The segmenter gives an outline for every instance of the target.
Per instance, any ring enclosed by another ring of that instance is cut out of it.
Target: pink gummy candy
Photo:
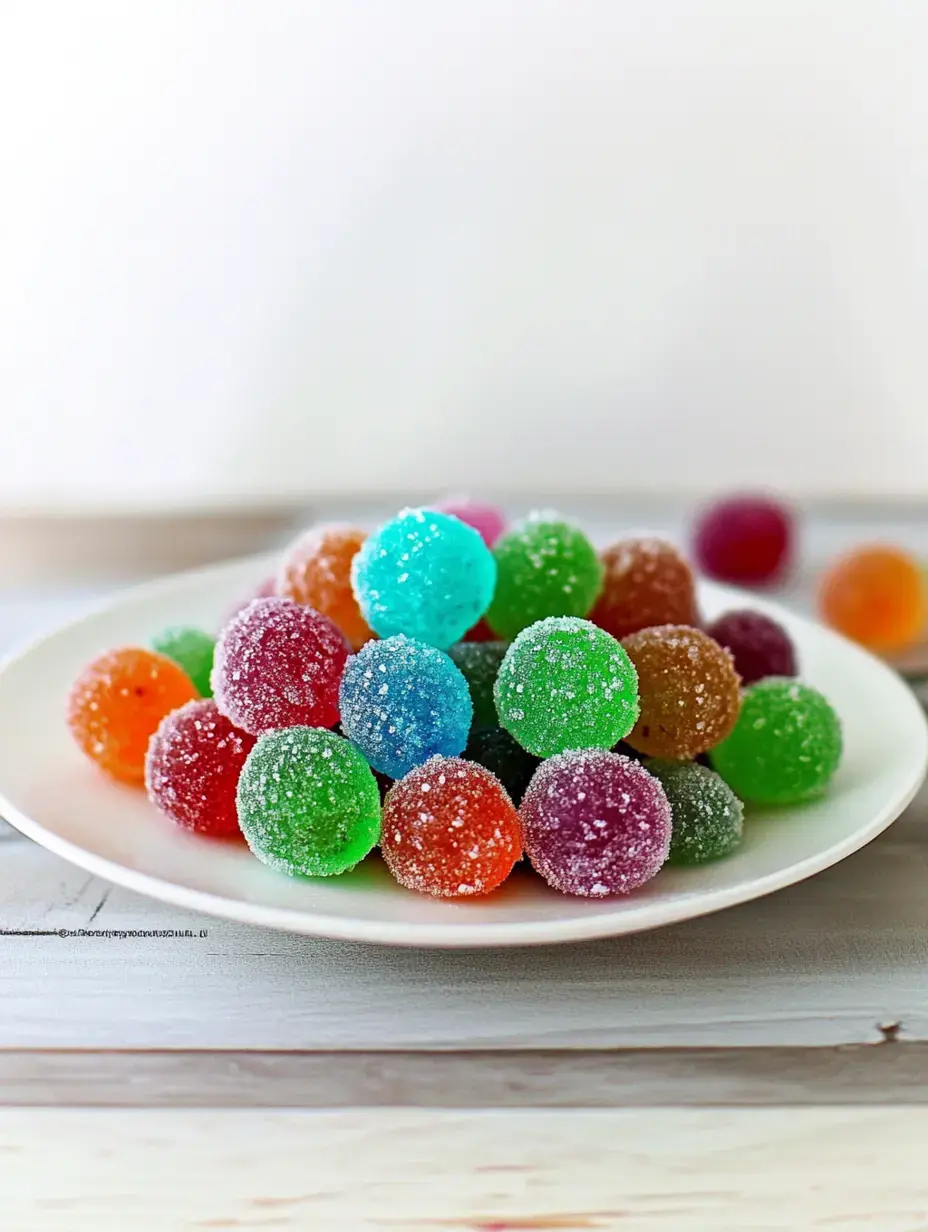
[[[462,498],[449,500],[435,506],[438,510],[455,517],[478,531],[487,546],[492,547],[506,528],[506,521],[501,511],[493,505]]]

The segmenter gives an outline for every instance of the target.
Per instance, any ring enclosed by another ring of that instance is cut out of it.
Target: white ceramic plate
[[[826,798],[804,807],[748,814],[745,843],[733,857],[697,870],[667,870],[630,897],[588,901],[559,895],[530,873],[517,872],[501,890],[483,899],[452,903],[420,897],[395,885],[376,857],[339,879],[292,880],[261,865],[246,849],[236,850],[175,830],[139,792],[110,783],[74,747],[63,721],[66,693],[81,667],[104,648],[142,642],[165,625],[186,622],[216,629],[230,605],[269,572],[270,558],[258,558],[167,578],[125,593],[39,641],[7,662],[0,675],[0,813],[27,835],[68,860],[115,883],[168,902],[241,921],[309,934],[373,942],[426,946],[486,946],[564,941],[644,930],[693,917],[756,898],[813,875],[856,851],[891,823],[914,795],[924,776],[928,751],[925,717],[909,689],[884,664],[825,629],[770,604],[721,587],[705,584],[700,598],[709,617],[733,606],[757,606],[780,618],[797,641],[804,678],[827,693],[843,720],[846,744],[844,761]]]

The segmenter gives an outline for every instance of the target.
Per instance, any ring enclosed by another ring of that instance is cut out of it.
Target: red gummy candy
[[[488,893],[503,883],[522,854],[521,826],[518,813],[500,781],[484,767],[460,758],[435,756],[392,785],[384,801],[381,840],[382,853],[397,882],[409,889],[439,897],[458,897]]]
[[[212,683],[219,710],[239,728],[256,736],[273,729],[298,725],[329,728],[339,721],[338,692],[349,649],[345,638],[331,621],[309,607],[279,598],[256,599],[222,630],[216,646]]]
[[[780,579],[787,571],[792,553],[794,528],[792,514],[782,503],[765,496],[741,496],[722,500],[705,511],[697,522],[694,539],[694,552],[701,568],[709,577],[738,584],[753,585],[770,584]]]
[[[146,762],[146,786],[150,800],[179,826],[205,836],[224,839],[241,838],[236,809],[236,790],[241,769],[255,741],[254,737],[236,727],[220,712],[212,698],[191,701],[166,717],[150,741]]]

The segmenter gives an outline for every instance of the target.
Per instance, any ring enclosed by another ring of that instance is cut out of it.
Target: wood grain
[[[99,1232],[100,1228],[151,1232],[262,1229],[332,1232],[588,1232],[724,1232],[874,1229],[878,1232],[924,1232],[928,1222],[928,1177],[924,1165],[928,1109],[789,1109],[482,1112],[363,1110],[332,1112],[258,1111],[141,1111],[0,1109],[0,1195],[4,1227],[19,1232]]]
[[[607,1051],[538,1050],[495,1052],[353,1052],[61,1051],[0,1051],[0,1106],[67,1106],[141,1108],[246,1108],[291,1107],[327,1109],[362,1107],[480,1108],[569,1108],[856,1105],[928,1105],[928,1044],[884,1043],[831,1048],[768,1048]]]

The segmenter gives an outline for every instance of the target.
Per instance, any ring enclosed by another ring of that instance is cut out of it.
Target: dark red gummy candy
[[[740,496],[720,501],[705,511],[697,521],[694,538],[694,552],[699,565],[704,573],[719,580],[748,585],[764,585],[778,580],[787,572],[792,552],[793,516],[782,503],[765,496]]]
[[[796,654],[793,643],[785,629],[773,619],[752,609],[727,612],[710,624],[706,630],[710,637],[730,651],[744,687],[768,676],[791,677],[798,674]]]

